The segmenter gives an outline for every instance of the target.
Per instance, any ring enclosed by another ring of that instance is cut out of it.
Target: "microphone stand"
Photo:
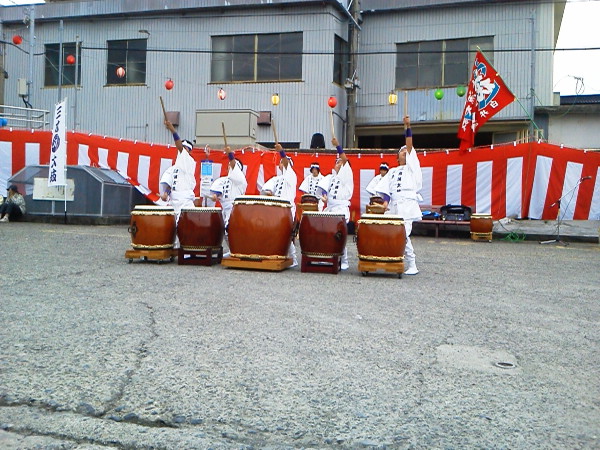
[[[557,228],[556,237],[557,238],[545,241],[541,241],[540,244],[548,244],[555,243],[560,244],[566,246],[570,244],[561,240],[560,235],[560,226],[562,221],[561,216],[561,201],[570,194],[572,194],[584,180],[591,179],[591,177],[581,177],[577,183],[572,188],[553,203],[550,207],[558,205],[557,220]],[[567,205],[567,209],[572,199],[572,196]]]

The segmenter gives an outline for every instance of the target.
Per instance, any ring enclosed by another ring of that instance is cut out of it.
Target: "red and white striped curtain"
[[[467,152],[452,151],[430,152],[418,152],[423,174],[422,203],[435,205],[458,204],[470,206],[476,213],[490,213],[495,220],[507,216],[520,218],[551,219],[557,218],[558,206],[552,206],[561,196],[561,219],[600,220],[600,154],[535,142],[522,144],[507,144],[477,148]],[[174,146],[160,145],[74,132],[67,132],[67,165],[87,165],[117,170],[151,200],[158,201],[158,185],[161,173],[174,162],[177,151]],[[51,132],[2,129],[0,133],[0,185],[6,186],[9,177],[28,165],[49,164]],[[351,205],[351,219],[356,220],[364,210],[369,200],[365,188],[383,160],[393,167],[396,163],[394,153],[370,153],[348,155],[355,176],[355,189]],[[279,157],[276,152],[247,148],[236,150],[236,156],[244,163],[248,186],[247,194],[257,194],[265,181],[276,174]],[[323,174],[330,173],[335,161],[334,153],[296,153],[292,151],[287,154],[292,157],[299,184],[308,173],[311,162],[318,161]],[[211,150],[208,155],[202,150],[195,149],[192,154],[198,162],[198,178],[200,161],[208,159],[212,161],[214,178],[225,173],[228,159],[222,150]],[[586,179],[577,187],[582,178]]]

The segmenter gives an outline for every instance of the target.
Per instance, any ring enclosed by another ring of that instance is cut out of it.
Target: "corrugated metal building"
[[[248,142],[271,144],[274,139],[268,112],[276,123],[279,140],[291,146],[308,148],[313,132],[323,132],[328,143],[330,136],[328,97],[334,95],[338,100],[334,118],[337,136],[342,136],[346,118],[346,94],[356,91],[356,133],[360,147],[394,147],[400,144],[405,91],[419,147],[457,147],[456,132],[465,100],[455,94],[457,86],[467,84],[475,48],[479,44],[521,103],[513,103],[489,122],[478,135],[476,145],[519,138],[528,127],[532,93],[536,106],[552,106],[552,70],[553,52],[565,2],[528,1],[524,2],[454,0],[390,1],[362,0],[357,71],[347,74],[349,29],[355,25],[345,3],[334,0],[175,0],[99,1],[49,3],[35,7],[33,21],[27,19],[33,11],[22,7],[2,8],[3,56],[6,71],[4,105],[22,105],[24,99],[35,108],[51,110],[60,96],[69,98],[69,127],[98,134],[155,142],[170,142],[170,137],[163,125],[159,96],[163,97],[167,111],[179,112],[179,131],[182,137],[196,136],[198,145],[218,146],[222,140],[218,129],[207,135],[204,111],[254,111],[245,115]],[[19,86],[18,79],[32,80],[26,96],[19,96]],[[386,102],[391,89],[399,93],[401,99],[395,107]],[[407,55],[415,58],[413,72],[404,70]],[[59,44],[62,40],[64,64],[60,83]],[[24,36],[21,45],[11,45],[12,35]],[[75,64],[66,64],[69,54],[79,55]],[[443,100],[436,100],[433,93],[440,88],[444,93]],[[220,87],[226,91],[225,101],[216,96]],[[270,99],[277,92],[280,104],[274,107]],[[36,30],[33,44],[30,37],[32,21]],[[166,91],[165,82],[171,79],[175,87]],[[213,116],[212,128],[224,116]],[[231,143],[244,142],[243,136]]]

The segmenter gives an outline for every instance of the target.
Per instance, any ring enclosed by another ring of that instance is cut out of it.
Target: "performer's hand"
[[[276,143],[275,146],[275,150],[279,151],[283,150],[283,148],[280,143]]]
[[[226,148],[225,146],[226,153],[230,153],[231,152],[231,148],[232,147],[228,146]]]
[[[170,121],[166,120],[165,119],[164,123],[167,129],[173,133],[176,131],[173,125]]]
[[[332,140],[332,145],[335,147],[339,146],[339,142],[336,137],[333,137]]]
[[[410,118],[408,115],[404,117],[404,122],[405,128],[410,128]]]

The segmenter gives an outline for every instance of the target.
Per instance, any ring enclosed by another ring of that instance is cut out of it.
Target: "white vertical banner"
[[[506,189],[506,217],[513,217],[520,218],[523,216],[522,211],[522,183],[523,157],[507,158]]]
[[[48,186],[66,186],[66,180],[65,172],[66,168],[66,98],[63,101],[56,104],[55,109],[52,131],[51,149],[48,182]]]
[[[432,198],[433,171],[433,167],[421,167],[422,177],[422,188],[420,192],[423,199],[421,204],[426,205],[433,205]]]
[[[462,183],[462,171],[463,167],[461,163],[457,165],[448,165],[447,170],[446,195],[446,204],[457,205],[461,205],[462,203],[461,199]]]
[[[475,211],[476,213],[491,214],[492,193],[492,161],[482,161],[477,163],[476,188],[476,192]]]

